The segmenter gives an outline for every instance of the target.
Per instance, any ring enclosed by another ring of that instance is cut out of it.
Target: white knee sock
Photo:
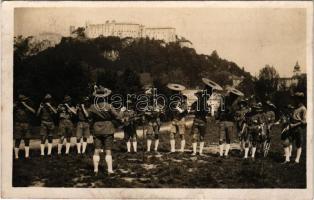
[[[225,156],[228,156],[229,151],[230,147],[230,144],[226,144],[225,147]]]
[[[62,144],[58,144],[58,154],[61,154],[63,144],[62,146]]]
[[[131,142],[129,141],[126,142],[127,148],[127,152],[131,152]]]
[[[170,140],[171,152],[175,152],[175,140],[173,139]]]
[[[48,151],[47,155],[51,155],[52,149],[52,143],[48,143]]]
[[[93,155],[93,162],[94,168],[94,172],[98,172],[98,167],[100,159],[100,156],[98,155]]]
[[[180,151],[183,152],[184,152],[185,146],[185,140],[181,140],[181,147]]]
[[[108,173],[113,173],[112,164],[112,156],[110,155],[106,155],[105,158],[107,165],[108,169]]]
[[[247,147],[243,150],[245,150],[245,153],[244,158],[248,158],[249,148]]]
[[[156,139],[155,142],[155,149],[153,150],[158,151],[159,139]]]
[[[14,148],[15,155],[15,159],[18,159],[19,158],[18,154],[19,156],[19,148],[14,147],[16,148]]]
[[[204,142],[200,142],[200,145],[199,154],[202,155],[204,144]]]
[[[255,158],[256,147],[252,147],[252,158]]]
[[[300,158],[302,150],[301,146],[300,148],[297,148],[297,150],[295,162],[298,163],[299,163]]]
[[[132,144],[133,144],[133,148],[134,152],[137,152],[137,141],[133,141]]]
[[[290,145],[289,146],[289,156],[291,157],[292,156],[292,152],[293,148],[292,144]]]
[[[289,162],[290,160],[290,148],[289,147],[285,147],[284,150],[285,157],[285,161]]]
[[[219,155],[222,156],[223,156],[224,144],[220,144],[219,147]]]
[[[147,152],[150,152],[150,148],[151,146],[152,140],[148,139],[147,142]]]
[[[29,158],[29,146],[25,146],[25,158]]]
[[[197,148],[197,143],[195,141],[193,144],[192,142],[193,154],[196,154]]]
[[[70,143],[67,142],[66,145],[66,154],[69,154],[70,147]]]
[[[46,155],[44,154],[45,144],[42,144],[40,145],[41,149],[41,156],[42,156]]]
[[[79,143],[81,142],[77,143],[76,147],[77,145],[77,153],[80,154],[81,154],[81,143]]]
[[[88,143],[83,141],[82,148],[82,153],[84,154],[86,150],[87,144]]]

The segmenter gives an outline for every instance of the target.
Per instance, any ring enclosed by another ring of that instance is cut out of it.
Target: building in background
[[[85,33],[88,38],[95,38],[101,36],[107,37],[110,36],[114,36],[122,38],[128,38],[126,37],[137,38],[143,38],[147,37],[151,39],[161,40],[167,43],[176,41],[176,29],[171,27],[146,27],[143,25],[135,23],[123,23],[114,21],[108,21],[108,19],[105,23],[101,24],[94,24],[86,23]],[[70,26],[70,34],[71,36],[76,27]]]
[[[293,76],[291,77],[285,77],[279,78],[278,85],[277,89],[280,90],[287,90],[291,88],[292,86],[296,86],[298,84],[299,80],[305,76],[306,76],[306,73],[302,73],[298,61],[297,61],[293,69]]]
[[[183,37],[179,37],[181,38],[177,38],[177,41],[182,49],[184,47],[189,48],[193,48],[193,43],[185,38]]]
[[[147,37],[151,39],[160,40],[162,40],[167,43],[171,42],[175,42],[176,40],[176,29],[171,27],[155,27],[153,28],[147,27],[143,29],[143,32],[142,37]]]

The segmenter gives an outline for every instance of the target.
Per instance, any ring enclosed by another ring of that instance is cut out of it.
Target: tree
[[[279,75],[275,68],[273,66],[271,67],[268,65],[265,66],[265,67],[260,70],[259,74],[258,79],[256,82],[256,89],[255,87],[256,94],[261,100],[265,100],[271,98],[277,90],[278,84]]]
[[[245,96],[250,96],[255,93],[255,84],[254,80],[250,77],[245,77],[241,83],[239,84],[237,88],[245,94]]]

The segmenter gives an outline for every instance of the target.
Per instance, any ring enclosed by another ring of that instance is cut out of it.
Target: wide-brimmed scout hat
[[[72,100],[70,96],[69,95],[65,95],[64,98],[64,100],[62,101],[66,102],[70,102]]]
[[[213,81],[207,78],[202,78],[202,82],[207,86],[213,89],[214,90],[222,91],[223,89],[220,85]]]
[[[44,99],[51,99],[52,97],[49,93],[45,95]]]
[[[167,89],[168,88],[171,90],[178,91],[182,91],[186,89],[185,86],[184,86],[180,84],[172,83],[168,83],[167,85]]]
[[[105,97],[109,96],[112,92],[110,89],[102,87],[103,86],[100,86],[96,88],[95,89],[93,93],[93,96],[98,97]]]
[[[237,96],[244,96],[244,94],[240,91],[237,89],[232,87],[228,87],[227,92],[233,94]]]
[[[20,101],[24,101],[30,99],[28,97],[22,94],[20,94],[19,93],[18,98]]]

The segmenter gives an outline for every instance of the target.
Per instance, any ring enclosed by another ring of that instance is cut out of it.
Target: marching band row
[[[182,97],[182,101],[170,105],[166,112],[171,121],[170,138],[170,152],[175,153],[175,137],[179,134],[181,141],[180,153],[185,151],[185,136],[187,131],[186,122],[187,115],[194,114],[193,123],[191,128],[193,156],[197,154],[197,147],[199,143],[199,155],[203,155],[204,141],[208,125],[207,121],[211,108],[207,101],[214,92],[223,96],[223,102],[215,114],[215,118],[219,124],[219,156],[229,158],[230,144],[236,135],[240,140],[240,146],[246,160],[250,157],[254,160],[256,151],[259,147],[265,157],[269,151],[273,125],[284,124],[281,134],[285,155],[285,164],[290,162],[293,141],[297,147],[295,163],[299,163],[302,149],[302,138],[306,131],[306,108],[304,104],[304,94],[299,92],[292,96],[297,100],[295,108],[290,104],[285,112],[280,112],[274,104],[268,101],[251,105],[242,92],[234,88],[224,89],[216,83],[203,77],[204,88],[195,94],[197,99],[188,110],[186,96],[181,92],[185,90],[183,85],[170,83],[166,86],[172,94]],[[14,119],[15,159],[19,159],[19,149],[22,138],[25,144],[25,158],[29,158],[29,143],[31,135],[31,117],[36,116],[40,119],[41,155],[45,156],[45,143],[48,139],[48,150],[47,155],[51,155],[55,127],[58,125],[58,152],[60,156],[64,140],[66,141],[66,147],[65,154],[69,154],[70,146],[70,140],[76,123],[77,154],[84,154],[86,150],[87,140],[90,136],[93,129],[93,139],[95,148],[93,158],[94,171],[97,175],[101,152],[105,151],[105,159],[109,174],[113,173],[111,151],[117,122],[122,125],[125,136],[127,151],[131,153],[131,145],[137,153],[137,129],[140,124],[147,137],[147,152],[151,152],[151,145],[154,140],[154,151],[158,154],[159,136],[161,124],[160,116],[166,113],[164,108],[149,109],[144,112],[138,112],[134,102],[128,101],[128,106],[118,110],[105,100],[112,92],[108,89],[101,86],[94,88],[93,97],[98,99],[92,105],[90,96],[83,97],[80,103],[74,107],[70,96],[66,95],[63,102],[55,108],[52,104],[52,95],[46,94],[36,111],[29,98],[22,94],[18,94],[18,100],[14,106]]]

